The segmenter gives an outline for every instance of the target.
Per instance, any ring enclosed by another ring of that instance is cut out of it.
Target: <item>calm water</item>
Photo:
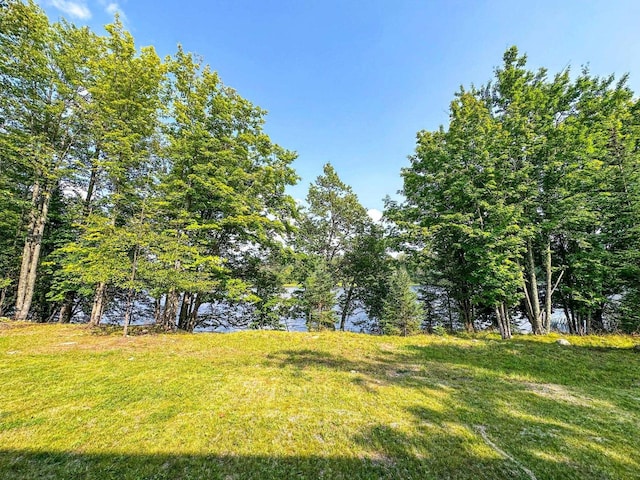
[[[240,307],[231,307],[227,305],[216,303],[205,303],[200,306],[198,313],[202,319],[206,319],[204,325],[195,328],[195,332],[218,332],[223,333],[247,330],[248,328],[241,319]],[[148,325],[153,323],[153,315],[151,298],[146,301],[136,302],[132,319],[132,325]],[[358,308],[354,313],[347,318],[345,325],[345,331],[361,333],[370,333],[368,326],[369,322],[366,313]],[[287,318],[281,320],[281,328],[286,331],[297,332],[308,332],[304,318]],[[554,309],[552,316],[552,329],[563,332],[568,331],[565,315],[563,309]],[[123,312],[116,308],[105,313],[102,323],[122,325]],[[514,332],[531,333],[530,325],[524,317],[515,317],[514,322]],[[288,288],[285,295],[291,295],[295,288]],[[84,318],[76,319],[82,321],[89,320]],[[335,323],[337,329],[340,323]]]

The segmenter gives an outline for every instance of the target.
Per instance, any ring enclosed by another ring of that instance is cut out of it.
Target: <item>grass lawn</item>
[[[489,334],[472,338],[422,336],[398,338],[339,333],[242,332],[230,334],[186,334],[134,336],[98,335],[81,326],[0,323],[0,479],[345,479],[533,479],[640,479],[640,353],[629,348],[640,340],[629,337],[570,338],[570,348],[555,344],[557,337],[539,338],[520,336],[506,343]]]

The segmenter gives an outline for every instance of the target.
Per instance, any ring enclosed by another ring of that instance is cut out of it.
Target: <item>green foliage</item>
[[[299,308],[304,316],[307,327],[309,331],[330,330],[334,330],[336,325],[337,317],[334,308],[336,304],[335,281],[326,262],[320,259],[313,264],[312,268],[302,284],[302,289],[297,292],[299,303]]]
[[[445,336],[447,335],[447,331],[445,327],[441,325],[438,325],[433,328],[433,334],[437,336]]]
[[[383,228],[370,222],[356,237],[352,244],[352,248],[345,254],[343,264],[344,276],[352,280],[354,302],[363,308],[367,315],[369,323],[368,328],[373,331],[380,331],[378,322],[382,315],[384,302],[389,290],[389,280],[392,269],[392,259],[387,252],[387,241]]]
[[[241,97],[232,89],[221,83],[217,74],[206,67],[202,68],[192,56],[180,48],[174,58],[168,60],[169,78],[165,92],[170,109],[170,119],[165,125],[164,132],[167,142],[164,152],[169,169],[159,182],[157,206],[162,223],[159,233],[163,247],[157,258],[167,259],[159,270],[154,289],[158,292],[173,290],[187,292],[212,293],[217,289],[211,283],[241,286],[248,296],[253,283],[260,292],[256,325],[274,324],[265,302],[275,302],[274,285],[267,286],[269,282],[252,265],[282,248],[284,239],[292,231],[291,220],[295,213],[294,200],[284,192],[286,186],[294,184],[297,178],[290,164],[296,155],[271,142],[262,129],[265,112]],[[184,252],[189,252],[194,263],[184,262]],[[245,276],[249,272],[258,276]]]
[[[298,238],[299,245],[302,251],[318,255],[330,264],[337,260],[348,251],[354,238],[368,218],[365,210],[360,203],[350,187],[342,182],[331,164],[327,163],[323,168],[323,174],[318,177],[315,183],[310,185],[308,194],[306,199],[308,206],[302,218]]]
[[[415,292],[411,289],[411,280],[406,270],[402,268],[398,268],[392,272],[389,282],[389,289],[384,301],[380,323],[381,330],[384,334],[405,336],[416,333],[420,330],[424,315],[423,310]]]
[[[263,130],[265,112],[223,84],[209,67],[202,68],[191,55],[181,50],[163,64],[152,47],[137,48],[133,38],[117,17],[102,37],[66,22],[52,24],[34,2],[9,2],[0,17],[0,82],[3,92],[0,102],[0,208],[0,278],[27,278],[27,266],[37,264],[41,247],[44,257],[35,292],[53,310],[69,302],[80,302],[99,285],[131,292],[145,291],[159,297],[170,292],[192,296],[200,293],[235,300],[252,298],[248,264],[280,251],[292,231],[295,203],[284,189],[298,180],[290,165],[296,155],[273,143]],[[254,279],[265,303],[275,300],[275,290],[258,278]],[[27,236],[26,250],[37,252],[29,265],[19,265],[23,237]],[[63,192],[60,209],[50,201],[58,192]],[[63,211],[64,223],[53,218]],[[47,224],[44,234],[34,226]]]
[[[472,330],[481,310],[500,306],[521,308],[529,319],[535,333],[541,332],[544,311],[540,312],[539,304],[562,306],[569,314],[572,332],[605,328],[602,311],[616,308],[616,295],[627,299],[619,305],[631,303],[637,284],[636,265],[638,212],[638,137],[637,107],[624,77],[615,85],[612,77],[599,79],[585,70],[572,82],[567,70],[549,79],[545,69],[533,72],[526,68],[526,58],[513,47],[505,52],[503,65],[496,69],[494,83],[479,89],[461,90],[451,105],[449,126],[434,132],[420,132],[410,167],[403,171],[405,204],[388,203],[387,216],[395,222],[400,234],[402,248],[412,255],[427,279],[454,301],[459,320]],[[537,285],[541,273],[546,283]]]
[[[337,312],[342,330],[348,316],[362,307],[376,331],[394,323],[385,309],[392,289],[390,249],[402,251],[428,293],[427,329],[440,322],[434,309],[446,310],[451,329],[460,323],[471,332],[489,312],[521,311],[528,317],[535,334],[549,328],[552,308],[563,308],[575,334],[608,329],[639,330],[640,301],[640,104],[622,78],[592,76],[586,68],[574,77],[566,70],[551,77],[544,68],[533,72],[515,47],[507,49],[491,83],[480,88],[460,89],[451,103],[449,125],[433,132],[420,131],[410,167],[403,170],[405,203],[386,205],[393,238],[371,221],[352,190],[328,163],[309,190],[306,207],[300,213],[285,188],[299,180],[291,166],[296,154],[277,145],[264,133],[265,112],[222,83],[217,73],[181,48],[163,63],[151,47],[139,48],[118,17],[101,36],[65,21],[51,23],[35,2],[10,0],[1,3],[0,36],[0,311],[14,310],[15,317],[46,320],[81,304],[85,312],[94,291],[94,320],[99,319],[105,289],[126,295],[128,305],[139,292],[156,299],[156,318],[170,328],[179,315],[189,330],[198,324],[198,306],[207,301],[241,304],[248,324],[258,328],[279,328],[279,317],[293,306],[283,295],[284,273],[293,266],[287,246],[297,247],[294,278],[310,291],[299,296],[310,328],[333,328]]]
[[[347,317],[360,305],[375,315],[380,314],[375,309],[373,298],[379,289],[375,281],[384,277],[386,271],[384,265],[387,260],[381,231],[375,227],[350,187],[341,181],[331,164],[324,164],[323,172],[310,187],[306,199],[308,206],[301,213],[300,227],[296,237],[297,248],[312,259],[307,263],[315,268],[321,262],[329,272],[333,290],[342,289],[337,301],[340,315],[340,329],[344,330]],[[302,275],[314,274],[308,270],[302,269]]]

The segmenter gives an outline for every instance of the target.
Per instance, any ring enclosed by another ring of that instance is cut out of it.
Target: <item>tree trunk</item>
[[[511,339],[512,337],[511,327],[511,323],[508,309],[505,303],[502,303],[503,318],[504,322],[504,326],[506,334],[506,339]]]
[[[495,312],[498,325],[502,340],[510,339],[512,335],[511,334],[510,324],[508,314],[508,310],[504,303],[495,305]]]
[[[494,309],[495,309],[496,320],[501,336],[503,339],[505,338],[503,328],[503,324],[501,316],[502,316],[501,309],[499,305],[495,305]]]
[[[22,320],[26,318],[20,318],[23,307],[27,282],[32,255],[32,245],[31,238],[34,231],[37,219],[36,208],[40,194],[40,185],[37,181],[33,186],[31,205],[31,209],[29,215],[29,223],[27,229],[27,236],[24,244],[19,277],[19,281],[16,294],[16,300],[14,316],[15,320]]]
[[[133,305],[134,297],[134,291],[131,287],[127,293],[126,307],[125,312],[124,321],[123,336],[128,336],[128,332],[131,320],[132,314]]]
[[[585,333],[584,325],[583,321],[582,316],[579,312],[576,312],[574,308],[572,299],[570,299],[570,312],[572,316],[572,320],[574,325],[576,334],[580,335],[584,335]]]
[[[475,329],[473,319],[473,306],[468,298],[463,299],[458,301],[460,311],[463,321],[465,329],[468,333],[474,333]]]
[[[569,331],[570,334],[576,334],[576,329],[572,319],[571,316],[569,309],[568,304],[565,298],[562,298],[562,302],[563,308]]]
[[[345,330],[345,326],[352,298],[354,287],[353,283],[350,283],[345,300],[341,315],[340,326],[340,330],[343,331]]]
[[[161,296],[157,296],[159,297],[155,298],[154,305],[154,321],[156,325],[160,325],[162,320],[161,300]]]
[[[535,265],[531,240],[529,239],[527,243],[527,253],[529,300],[531,307],[531,316],[530,321],[532,328],[533,334],[542,334],[541,315],[541,311],[539,299],[539,294],[537,284],[537,277],[535,271]],[[527,288],[526,283],[524,288]]]
[[[202,303],[202,299],[200,295],[196,293],[193,298],[192,303],[191,311],[189,315],[189,319],[188,330],[189,332],[193,332],[197,324],[198,316],[198,312],[200,307]]]
[[[4,313],[4,304],[6,297],[7,287],[0,289],[0,317],[2,317]]]
[[[552,301],[553,292],[552,275],[552,268],[551,245],[550,238],[548,238],[545,247],[545,261],[546,283],[545,306],[544,331],[545,333],[549,333],[551,329]]]
[[[32,199],[32,209],[24,247],[17,291],[16,305],[14,318],[17,320],[26,320],[29,314],[33,297],[35,287],[37,266],[39,261],[43,235],[48,215],[48,211],[52,194],[51,189],[47,184],[41,191],[39,183],[36,183],[33,188]]]
[[[600,304],[596,309],[593,314],[592,321],[591,325],[594,332],[605,332],[604,320],[603,315],[604,317],[604,310],[603,312],[604,305]]]
[[[135,299],[135,294],[134,283],[136,278],[139,249],[137,244],[134,249],[129,287],[127,297],[127,303],[125,312],[124,325],[124,330],[123,334],[125,337],[128,335],[128,331],[132,315],[133,303]]]
[[[186,292],[183,294],[178,321],[178,329],[183,330],[188,330],[189,314],[190,316],[192,306],[193,296],[190,292]]]
[[[172,289],[167,293],[166,298],[165,307],[162,316],[162,325],[164,329],[171,330],[175,330],[176,326],[176,319],[178,312],[178,306],[180,298],[180,294],[174,289]]]
[[[84,201],[83,210],[83,218],[86,218],[89,214],[91,210],[91,203],[97,180],[98,170],[97,162],[98,162],[100,154],[100,150],[101,149],[97,148],[93,164],[92,162],[91,172],[87,188],[87,193]]]
[[[60,311],[58,319],[59,323],[70,323],[73,313],[73,308],[75,301],[76,291],[66,291],[64,299]]]
[[[106,294],[106,282],[101,282],[97,285],[94,297],[91,315],[89,325],[94,327],[99,325],[101,321],[103,313]]]

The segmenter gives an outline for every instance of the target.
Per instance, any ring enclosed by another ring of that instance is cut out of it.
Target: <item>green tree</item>
[[[58,297],[70,303],[78,289],[88,282],[94,289],[90,320],[91,325],[99,325],[107,302],[106,295],[109,285],[120,286],[127,276],[122,274],[130,270],[130,262],[137,264],[138,256],[125,246],[130,244],[130,236],[127,231],[131,221],[139,215],[150,185],[153,185],[155,138],[159,124],[160,88],[165,69],[152,47],[144,47],[138,53],[133,38],[116,16],[115,23],[106,26],[107,36],[100,39],[96,54],[89,63],[90,77],[85,85],[87,105],[86,123],[90,131],[85,140],[82,159],[83,170],[77,178],[86,191],[82,207],[78,213],[78,221],[88,238],[80,238],[65,251],[74,253],[62,262],[66,264],[62,271],[70,274],[61,277],[61,285],[57,287]],[[92,256],[94,267],[81,276],[70,275],[78,266],[72,262],[84,262]],[[83,280],[81,285],[72,279]],[[138,247],[131,247],[135,253]]]
[[[401,335],[405,336],[416,333],[420,330],[421,324],[423,320],[424,313],[416,294],[411,288],[411,279],[404,267],[393,270],[389,280],[389,291],[385,298],[380,321],[381,330],[384,334],[393,335]]]
[[[165,307],[160,320],[167,328],[172,328],[180,310],[180,318],[197,317],[198,307],[208,296],[223,297],[249,295],[251,288],[251,278],[243,278],[247,257],[260,256],[266,251],[281,249],[285,238],[292,229],[291,220],[295,212],[295,203],[284,189],[298,180],[290,164],[296,155],[273,143],[263,130],[265,112],[222,83],[216,73],[198,63],[191,54],[186,53],[180,48],[174,58],[168,60],[170,77],[166,93],[170,110],[165,129],[166,146],[164,153],[168,166],[159,186],[163,222],[161,250],[157,253],[162,265],[154,288],[165,295]],[[161,270],[170,271],[170,275],[161,274]],[[187,324],[193,327],[195,320]]]
[[[516,188],[517,179],[509,161],[501,152],[505,139],[503,132],[493,118],[486,102],[475,91],[461,92],[451,106],[451,122],[447,131],[419,133],[417,152],[411,159],[411,167],[403,171],[406,201],[403,206],[389,204],[388,214],[406,234],[409,248],[422,251],[420,258],[429,263],[424,268],[431,270],[438,282],[456,302],[460,317],[467,330],[473,330],[477,307],[487,306],[503,312],[518,302],[520,297],[521,271],[519,263],[525,231],[521,228],[522,209]]]
[[[333,288],[342,287],[342,292],[338,300],[340,309],[340,330],[344,330],[347,317],[355,309],[357,298],[356,293],[359,276],[354,263],[359,261],[354,253],[358,237],[366,231],[371,222],[364,207],[360,203],[350,187],[341,180],[333,167],[328,163],[323,166],[323,172],[310,187],[306,199],[308,207],[303,212],[297,239],[299,249],[312,257],[318,257],[329,270],[333,279]]]
[[[581,333],[604,327],[603,311],[617,308],[615,297],[634,301],[633,253],[638,211],[633,191],[637,174],[637,133],[632,96],[623,78],[614,86],[613,77],[601,79],[590,75],[586,70],[572,83],[567,70],[550,79],[544,69],[533,72],[526,68],[526,59],[513,47],[505,53],[503,66],[497,69],[494,84],[479,89],[461,90],[452,104],[449,128],[420,133],[411,166],[403,172],[406,201],[403,205],[388,203],[388,216],[393,219],[402,235],[403,248],[417,259],[422,269],[457,305],[462,322],[471,330],[480,310],[493,309],[504,337],[508,337],[509,311],[520,307],[530,321],[534,334],[550,330],[553,306],[562,303],[572,332]]]
[[[334,308],[336,304],[335,283],[332,273],[326,262],[322,259],[316,259],[309,273],[304,280],[302,287],[297,293],[299,304],[309,331],[330,330],[334,330],[336,325],[337,317]]]
[[[18,231],[24,240],[20,267],[16,285],[14,317],[20,321],[28,317],[34,293],[44,234],[52,198],[61,181],[75,169],[74,152],[83,133],[83,121],[86,111],[81,92],[83,68],[87,61],[86,52],[87,29],[79,29],[66,23],[50,24],[44,12],[32,2],[9,1],[5,6],[0,17],[0,86],[3,92],[0,101],[0,116],[3,120],[0,136],[1,155],[24,173],[25,189],[16,189],[29,195],[26,206],[26,222]]]
[[[347,284],[351,286],[350,295],[348,290],[341,301],[341,329],[344,329],[345,311],[343,302],[349,301],[352,305],[361,307],[367,315],[368,331],[380,331],[379,321],[382,316],[384,302],[388,292],[388,282],[392,267],[393,260],[387,252],[387,240],[383,226],[369,222],[365,226],[363,231],[359,232],[354,239],[349,250],[345,253],[342,265],[344,277],[348,279]]]

